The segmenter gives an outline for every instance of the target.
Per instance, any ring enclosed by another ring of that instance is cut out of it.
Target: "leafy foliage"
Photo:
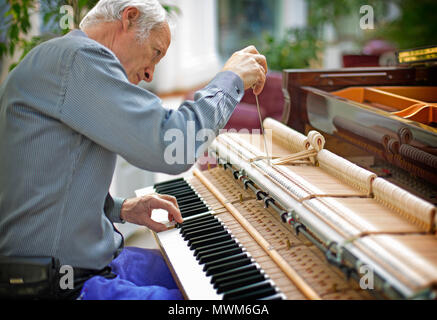
[[[60,8],[64,5],[70,5],[73,9],[73,20],[74,28],[78,28],[80,22],[86,14],[99,0],[0,0],[0,14],[4,12],[2,19],[4,26],[0,27],[0,59],[5,55],[13,56],[18,47],[22,50],[19,60],[20,62],[30,50],[39,44],[54,37],[63,35],[70,30],[60,28],[60,21],[65,13],[61,15]],[[42,35],[30,37],[27,36],[31,28],[31,23],[30,16],[32,12],[37,10],[40,12],[42,17],[42,27],[47,30]],[[170,13],[180,13],[179,8],[171,5],[162,5]],[[18,62],[10,65],[10,70],[18,64]]]
[[[317,60],[317,54],[326,44],[323,40],[323,31],[327,24],[331,24],[337,32],[337,40],[345,39],[351,40],[360,45],[373,38],[378,38],[390,41],[400,49],[405,49],[437,44],[437,20],[435,16],[437,9],[437,0],[368,0],[364,1],[360,0],[306,0],[308,10],[307,27],[300,30],[288,30],[286,34],[282,39],[269,34],[264,36],[261,47],[269,62],[270,69],[277,70],[288,68],[305,68],[309,66],[311,61]],[[361,5],[369,5],[373,8],[374,15],[375,29],[355,34],[345,28],[344,19],[352,15],[359,16]],[[387,18],[390,5],[394,5],[399,8],[400,14],[391,20]]]
[[[393,21],[381,24],[375,31],[375,36],[385,38],[394,42],[401,49],[406,49],[432,45],[437,45],[437,21],[436,17],[437,9],[437,1],[433,0],[393,0],[399,7],[401,11],[399,17]]]
[[[0,12],[4,12],[4,24],[2,28],[2,36],[8,39],[7,43],[0,43],[0,57],[6,54],[13,55],[17,46],[20,41],[20,34],[23,33],[25,34],[28,33],[31,27],[30,20],[30,12],[35,6],[33,0],[10,0],[9,2],[3,1],[1,5],[1,9]]]
[[[266,56],[269,65],[269,69],[276,70],[280,70],[290,68],[308,68],[312,60],[317,60],[317,51],[321,48],[321,44],[317,37],[313,29],[306,28],[304,29],[288,29],[283,37],[278,39],[269,34],[265,34],[259,51]]]
[[[41,11],[43,26],[50,25],[52,37],[65,33],[69,30],[62,30],[59,26],[59,22],[62,16],[60,13],[60,7],[64,5],[71,5],[74,9],[74,14],[73,18],[75,27],[77,27],[82,18],[87,11],[97,3],[97,0],[6,0],[0,0],[2,9],[0,12],[4,12],[7,7],[4,17],[5,24],[1,31],[6,41],[0,43],[0,57],[7,55],[13,56],[17,47],[24,49],[26,54],[33,45],[36,45],[43,40],[48,38],[48,36],[36,36],[27,41],[26,36],[29,32],[31,28],[30,14],[37,10]]]

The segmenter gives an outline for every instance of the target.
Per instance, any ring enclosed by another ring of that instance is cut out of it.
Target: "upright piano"
[[[179,287],[187,299],[437,299],[436,177],[437,135],[435,112],[437,97],[437,67],[427,59],[426,64],[381,68],[326,70],[283,70],[283,90],[286,102],[282,123],[269,118],[264,120],[265,144],[260,133],[232,132],[219,135],[208,149],[216,167],[210,166],[204,172],[194,168],[193,176],[164,182],[139,191],[137,195],[153,192],[173,195],[177,198],[184,221],[163,232],[156,233],[155,237]],[[420,50],[405,55],[420,61]],[[164,211],[162,221],[168,218]]]

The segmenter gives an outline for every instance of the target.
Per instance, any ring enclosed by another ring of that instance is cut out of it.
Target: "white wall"
[[[184,90],[188,90],[199,86],[211,80],[217,72],[219,72],[222,66],[218,54],[216,43],[216,0],[168,0],[165,4],[174,5],[180,8],[182,13],[176,20],[176,24],[172,36],[172,41],[166,56],[161,61],[156,69],[153,82],[146,85],[146,87],[160,94]]]
[[[305,0],[283,0],[282,21],[283,29],[291,28],[304,27],[307,22],[307,6]]]

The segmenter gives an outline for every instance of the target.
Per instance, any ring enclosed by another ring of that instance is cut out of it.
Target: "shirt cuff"
[[[217,74],[211,82],[210,84],[219,88],[223,90],[228,93],[230,97],[232,97],[238,104],[243,97],[245,92],[244,87],[244,83],[242,79],[235,73],[231,71],[224,71]]]
[[[110,220],[115,223],[125,223],[125,221],[121,219],[120,215],[121,213],[121,209],[123,204],[126,199],[122,198],[115,197],[113,198],[114,202],[114,205],[112,209],[110,211],[108,215]]]

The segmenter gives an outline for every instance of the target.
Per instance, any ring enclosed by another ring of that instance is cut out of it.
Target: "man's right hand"
[[[229,59],[226,63],[222,71],[231,71],[235,73],[240,76],[243,81],[245,89],[246,90],[253,87],[253,91],[255,95],[259,95],[262,91],[265,83],[267,70],[267,65],[266,58],[258,52],[254,46],[250,46],[242,50],[235,52]]]
[[[120,218],[128,222],[139,225],[145,226],[154,231],[159,232],[167,230],[166,225],[155,221],[151,218],[153,209],[165,209],[168,213],[168,221],[175,221],[178,223],[182,223],[183,221],[176,198],[170,195],[150,194],[141,197],[126,199],[123,204],[121,209]]]

